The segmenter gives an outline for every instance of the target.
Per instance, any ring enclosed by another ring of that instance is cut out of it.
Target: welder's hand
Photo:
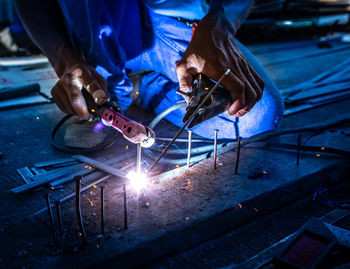
[[[196,74],[201,73],[217,81],[225,72],[229,67],[231,70],[230,74],[224,78],[221,84],[230,92],[232,99],[232,103],[227,109],[229,114],[239,117],[244,115],[253,107],[255,103],[261,99],[264,86],[264,82],[249,64],[238,47],[234,39],[235,31],[232,26],[224,19],[210,13],[200,21],[191,41],[181,60],[177,65],[177,73],[179,81],[180,91],[185,92],[189,92],[193,81]]]
[[[57,105],[63,112],[75,114],[81,118],[86,120],[90,116],[84,99],[81,93],[82,87],[85,87],[90,93],[98,104],[103,104],[107,99],[107,81],[101,76],[90,66],[84,62],[74,65],[60,76],[60,79],[53,88],[51,92],[53,99]]]

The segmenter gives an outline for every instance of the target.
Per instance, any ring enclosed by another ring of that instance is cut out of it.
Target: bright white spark
[[[138,173],[134,171],[130,171],[126,176],[129,180],[130,181],[130,185],[138,192],[146,188],[147,183],[147,179],[146,175],[142,173]]]

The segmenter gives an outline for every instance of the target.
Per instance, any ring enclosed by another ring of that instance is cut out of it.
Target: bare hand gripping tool
[[[89,92],[84,88],[81,91],[86,103],[89,113],[93,115],[98,117],[102,121],[104,125],[112,127],[121,133],[122,133],[125,138],[131,142],[136,144],[139,143],[143,147],[147,148],[152,146],[155,141],[155,133],[149,128],[135,121],[130,120],[119,112],[119,108],[115,105],[111,103],[107,102],[100,106],[98,106]]]
[[[215,91],[211,93],[209,97],[202,107],[198,111],[189,124],[187,128],[191,128],[194,126],[211,118],[220,114],[226,110],[230,104],[232,100],[230,94],[222,85],[218,85]],[[184,123],[189,119],[192,114],[202,102],[206,97],[211,89],[215,86],[216,82],[202,74],[198,74],[195,79],[191,87],[191,93],[185,93],[181,92],[181,94],[185,94],[189,99],[188,105],[186,109],[186,112],[181,122]]]

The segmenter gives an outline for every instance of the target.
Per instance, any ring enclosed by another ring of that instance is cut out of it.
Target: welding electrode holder
[[[211,89],[208,89],[208,93],[206,93],[203,99],[200,99],[200,102],[192,109],[190,110],[191,114],[190,115],[188,110],[185,115],[186,119],[186,120],[183,125],[178,131],[173,138],[162,152],[158,157],[153,163],[149,169],[147,173],[151,172],[153,168],[154,168],[170,147],[176,140],[183,131],[188,125],[191,121],[192,122],[195,117],[198,113],[207,103],[207,102],[211,97],[211,96],[220,85],[220,84],[225,77],[232,71],[228,68],[225,72],[214,85]]]
[[[229,91],[225,89],[222,85],[218,85],[217,89],[210,96],[203,106],[198,112],[188,126],[190,128],[215,116],[225,111],[231,102],[232,100]],[[189,98],[189,102],[186,111],[181,123],[185,123],[196,109],[206,97],[211,89],[215,86],[216,82],[202,74],[197,74],[191,88],[191,92],[186,94]]]

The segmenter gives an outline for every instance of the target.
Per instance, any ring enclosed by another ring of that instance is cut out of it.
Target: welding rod
[[[141,148],[141,143],[137,143],[137,164],[136,171],[139,175],[141,172],[141,150],[142,146]]]
[[[76,182],[76,213],[79,226],[80,233],[82,237],[84,244],[88,244],[87,239],[84,227],[82,215],[81,210],[81,198],[80,200],[81,184],[82,176],[75,176],[74,179]]]
[[[63,253],[65,248],[64,243],[63,226],[61,211],[61,201],[59,200],[55,202],[56,210],[57,214],[57,218],[59,226],[60,242],[60,247]]]
[[[217,164],[217,141],[218,133],[218,129],[213,130],[215,131],[214,138],[214,145],[213,160],[213,168],[216,169],[217,167],[216,168]]]
[[[126,190],[126,186],[124,183],[123,187],[123,191],[124,203],[124,229],[127,229],[128,227],[127,212],[127,199]]]
[[[229,69],[227,69],[217,82],[208,93],[202,101],[193,112],[186,122],[184,124],[177,133],[167,146],[159,156],[154,162],[148,171],[148,173],[150,172],[164,155],[170,147],[176,140],[183,131],[192,120],[197,113],[206,103],[213,93],[217,88],[225,77],[228,75],[231,70]]]
[[[299,166],[300,154],[301,138],[301,134],[298,135],[297,148],[297,156],[296,165]]]
[[[104,235],[105,233],[105,216],[104,199],[104,187],[102,186],[100,186],[101,194],[101,234]]]
[[[54,243],[57,245],[56,231],[55,228],[53,216],[51,207],[50,198],[50,193],[47,193],[45,196],[49,218],[51,228],[53,236]]]
[[[239,137],[238,135],[237,146],[237,151],[236,160],[235,171],[235,175],[237,175],[238,174],[238,170],[240,155],[241,139],[240,135]]]
[[[191,152],[192,134],[192,130],[188,130],[188,146],[187,161],[187,168],[191,167],[190,166]]]

